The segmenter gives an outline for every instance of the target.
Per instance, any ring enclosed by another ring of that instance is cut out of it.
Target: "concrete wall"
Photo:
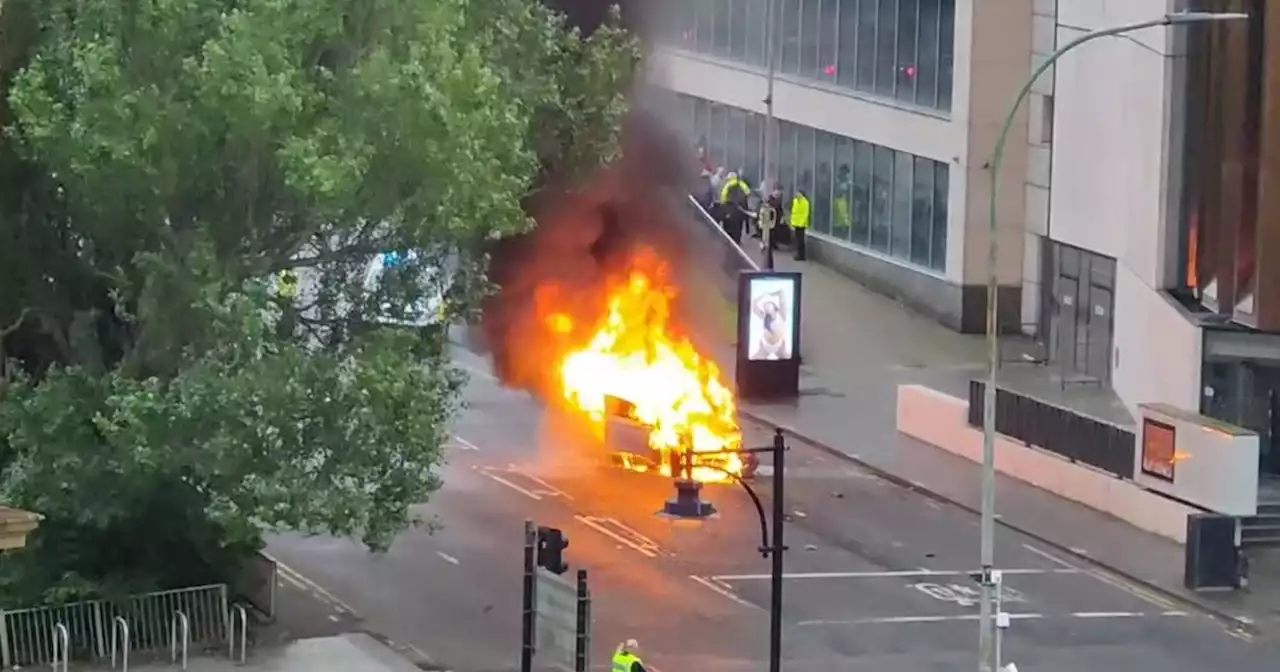
[[[1137,419],[1139,403],[1162,402],[1189,409],[1199,408],[1201,331],[1163,292],[1170,286],[1177,244],[1172,232],[1176,224],[1179,183],[1171,168],[1180,160],[1177,138],[1181,38],[1177,32],[1196,29],[1159,27],[1093,41],[1064,56],[1056,67],[1049,238],[1117,259],[1112,360],[1114,389]],[[1066,0],[1058,2],[1057,41],[1061,46],[1091,30],[1158,18],[1175,8],[1170,0]]]
[[[1133,483],[1069,461],[1052,453],[1032,447],[1010,438],[997,436],[996,467],[998,472],[1117,517],[1143,530],[1185,543],[1186,516],[1199,510],[1147,490]],[[904,434],[980,464],[982,457],[982,434],[967,424],[968,401],[920,385],[900,385],[897,391],[897,429]]]
[[[1165,403],[1185,409],[1198,409],[1200,405],[1203,336],[1201,328],[1190,320],[1181,306],[1163,292],[1158,292],[1143,282],[1126,266],[1117,264],[1112,387],[1139,423],[1140,419],[1139,405],[1145,403]]]

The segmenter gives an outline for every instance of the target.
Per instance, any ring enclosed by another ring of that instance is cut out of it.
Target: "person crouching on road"
[[[611,668],[612,672],[645,672],[645,668],[641,660],[638,655],[639,646],[637,640],[629,638],[626,642],[618,646],[612,659],[612,664]]]

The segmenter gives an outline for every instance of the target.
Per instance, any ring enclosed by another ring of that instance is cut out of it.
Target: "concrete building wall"
[[[1179,66],[1175,31],[1189,29],[1160,27],[1093,41],[1064,56],[1057,64],[1055,77],[1048,238],[1116,259],[1111,386],[1136,416],[1139,403],[1164,402],[1191,409],[1198,408],[1201,331],[1163,291],[1168,285],[1172,225],[1175,221],[1178,184],[1169,167],[1179,161],[1175,113]],[[1095,29],[1157,18],[1172,9],[1167,0],[1073,0],[1058,2],[1056,40],[1060,46]]]

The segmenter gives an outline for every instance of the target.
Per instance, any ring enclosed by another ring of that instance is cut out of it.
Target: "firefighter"
[[[612,659],[612,672],[645,672],[645,669],[640,658],[636,653],[639,647],[638,642],[634,639],[628,639],[626,642],[618,646]]]
[[[806,235],[810,217],[810,204],[803,189],[797,189],[791,203],[790,224],[794,234],[794,258],[798,261],[804,261],[806,257]]]

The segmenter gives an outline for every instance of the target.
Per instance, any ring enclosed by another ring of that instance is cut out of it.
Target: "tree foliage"
[[[443,294],[446,320],[470,315],[485,290],[485,245],[531,225],[520,204],[547,172],[579,176],[612,160],[637,47],[615,23],[584,38],[535,0],[9,0],[0,6],[0,179],[0,498],[47,516],[27,551],[0,559],[0,578],[11,602],[135,590],[207,580],[260,546],[263,531],[281,528],[359,536],[376,550],[411,523],[407,509],[439,487],[436,470],[463,379],[445,356],[443,329],[386,329],[383,318]],[[376,287],[365,286],[364,272],[375,253],[414,251]],[[302,279],[302,294],[290,301],[272,291],[272,276],[288,268]]]

